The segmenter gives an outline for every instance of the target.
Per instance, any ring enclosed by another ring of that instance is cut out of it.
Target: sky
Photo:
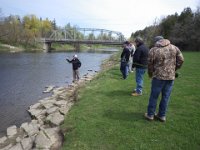
[[[200,0],[0,0],[0,6],[1,12],[4,16],[15,15],[24,16],[33,14],[40,18],[52,20],[56,20],[56,25],[63,27],[69,23],[73,26],[77,26],[81,28],[93,28],[104,29],[121,32],[126,38],[130,37],[132,33],[138,30],[141,30],[148,26],[152,25],[160,20],[167,15],[171,15],[176,13],[180,14],[184,8],[189,7],[194,11],[196,11],[197,7],[200,7]]]

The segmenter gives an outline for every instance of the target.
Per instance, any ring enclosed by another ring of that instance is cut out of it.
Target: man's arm
[[[176,70],[181,68],[182,65],[184,61],[184,58],[180,50],[176,47],[177,49],[176,62]]]
[[[126,58],[126,62],[128,62],[130,57],[130,53],[129,49],[126,49],[125,58]]]
[[[72,59],[71,61],[67,58],[66,60],[70,63],[72,63]]]
[[[150,78],[153,76],[153,72],[154,68],[153,70],[154,66],[154,51],[153,53],[154,49],[152,49],[154,48],[150,49],[148,59],[148,74]]]

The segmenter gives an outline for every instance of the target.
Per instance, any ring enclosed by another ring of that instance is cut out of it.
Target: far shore
[[[112,47],[107,47],[102,45],[94,45],[90,46],[86,45],[81,45],[80,50],[76,50],[73,46],[69,45],[63,45],[65,46],[61,45],[59,46],[57,45],[53,46],[52,47],[51,52],[107,52],[107,49],[110,48],[114,48]],[[35,47],[29,47],[25,48],[22,46],[15,46],[7,44],[1,44],[0,42],[0,54],[1,52],[4,53],[11,53],[28,52],[44,52],[44,50],[41,46]],[[117,47],[113,47],[117,49],[119,48]]]

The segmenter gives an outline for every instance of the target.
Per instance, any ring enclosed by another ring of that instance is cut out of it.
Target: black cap
[[[145,41],[140,37],[136,37],[135,42],[142,43]]]
[[[129,45],[131,43],[129,41],[125,41],[123,44]]]

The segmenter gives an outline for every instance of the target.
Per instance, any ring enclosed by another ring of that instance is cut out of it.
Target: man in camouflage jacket
[[[148,64],[148,73],[150,78],[151,76],[152,80],[151,89],[151,93],[147,110],[147,113],[145,113],[145,118],[149,120],[153,120],[154,116],[161,121],[166,121],[166,112],[170,96],[174,82],[176,70],[180,68],[182,66],[184,59],[182,54],[178,47],[172,45],[168,39],[163,39],[163,37],[162,36],[158,36],[156,37],[155,38],[155,42],[156,42],[154,47],[150,49],[149,53]],[[155,115],[156,108],[157,100],[159,96],[160,93],[162,93],[161,101],[160,101],[158,113]]]

